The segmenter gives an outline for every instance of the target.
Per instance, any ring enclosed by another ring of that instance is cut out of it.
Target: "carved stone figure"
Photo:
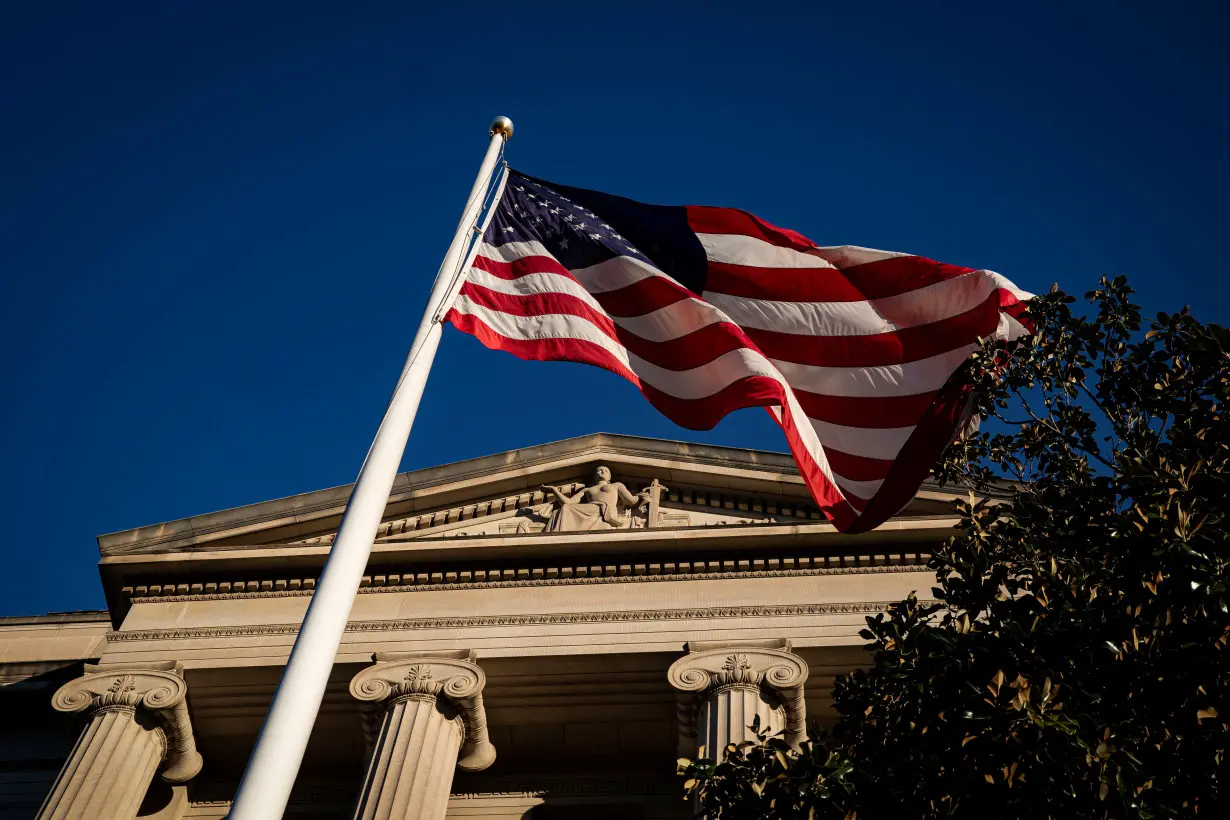
[[[595,484],[585,488],[570,496],[556,485],[541,485],[549,498],[553,497],[556,504],[545,530],[551,532],[577,532],[623,528],[629,526],[632,520],[629,511],[649,506],[652,493],[647,489],[634,496],[623,483],[611,481],[611,472],[607,466],[598,466],[594,475]]]

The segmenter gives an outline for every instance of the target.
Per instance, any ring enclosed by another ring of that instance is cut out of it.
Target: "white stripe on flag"
[[[839,269],[847,268],[893,258],[912,256],[912,254],[885,251],[850,245],[841,246],[823,246],[814,248],[810,252],[830,262]]]
[[[713,262],[755,267],[774,268],[834,268],[832,264],[821,257],[774,245],[760,238],[737,234],[696,234],[706,252],[708,259]]]
[[[859,428],[840,425],[814,419],[810,419],[821,442],[839,452],[862,457],[887,460],[894,459],[915,429],[915,426],[895,428]]]
[[[658,276],[675,281],[657,268],[634,257],[618,256],[586,268],[571,269],[571,275],[591,293],[601,293],[622,288],[648,278]],[[481,243],[477,254],[499,262],[512,263],[523,260],[529,272],[557,272],[556,266],[565,267],[537,240],[521,242],[511,242],[497,246]],[[471,268],[474,273],[479,268]]]
[[[877,397],[914,395],[938,390],[978,345],[971,344],[932,357],[898,365],[854,367],[824,367],[772,360],[788,382],[797,389],[828,396],[849,397]]]
[[[681,371],[670,370],[650,363],[630,352],[622,345],[584,318],[568,314],[547,314],[529,317],[516,316],[477,305],[463,293],[453,307],[460,313],[474,316],[498,334],[511,339],[532,341],[557,340],[579,340],[600,346],[646,383],[672,397],[687,400],[694,400],[710,397],[739,379],[754,376],[769,377],[784,385],[785,381],[777,370],[763,355],[754,349],[742,348],[730,351],[698,367]]]
[[[904,293],[873,300],[809,302],[777,301],[732,296],[707,290],[704,297],[728,314],[736,323],[746,328],[789,333],[812,337],[832,337],[877,335],[930,324],[962,314],[982,304],[1002,285],[982,272],[973,272]]]

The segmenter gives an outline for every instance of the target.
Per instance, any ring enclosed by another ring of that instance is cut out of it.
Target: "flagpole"
[[[513,132],[512,120],[500,116],[491,125],[489,144],[455,234],[442,263],[398,383],[355,484],[333,544],[229,814],[230,820],[278,820],[285,811],[374,541],[441,336],[441,314],[479,227],[477,223],[503,146]]]

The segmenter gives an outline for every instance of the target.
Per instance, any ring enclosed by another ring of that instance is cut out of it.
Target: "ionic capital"
[[[803,689],[810,670],[807,663],[791,651],[788,641],[741,643],[694,643],[688,645],[688,653],[673,663],[668,671],[668,680],[678,693],[678,715],[681,734],[681,748],[686,748],[690,738],[695,737],[697,706],[703,698],[731,689],[768,690],[780,704],[784,714],[786,740],[795,746],[806,737],[806,718]]]
[[[369,744],[373,741],[379,715],[389,704],[406,698],[437,699],[442,698],[457,711],[463,730],[464,741],[457,765],[465,771],[482,771],[495,761],[496,751],[489,738],[482,695],[486,682],[485,672],[473,661],[472,651],[433,653],[375,653],[373,665],[359,672],[351,681],[350,692],[352,696],[369,706],[367,725]]]
[[[53,695],[52,704],[57,711],[92,715],[100,711],[115,709],[145,712],[154,720],[166,739],[163,779],[171,783],[183,783],[195,776],[201,769],[202,759],[197,749],[186,700],[187,685],[182,676],[182,668],[174,662],[160,664],[128,664],[86,665],[84,675],[65,684]]]
[[[780,692],[802,687],[808,676],[808,666],[801,658],[786,649],[734,644],[704,649],[708,644],[697,644],[697,648],[675,662],[668,671],[668,680],[678,691],[699,694],[714,688],[731,686],[757,688],[763,685]]]

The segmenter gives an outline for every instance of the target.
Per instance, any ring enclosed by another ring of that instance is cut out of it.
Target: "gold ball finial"
[[[490,129],[490,135],[502,134],[506,142],[511,139],[514,131],[513,122],[508,117],[502,116],[498,116],[492,123]]]

